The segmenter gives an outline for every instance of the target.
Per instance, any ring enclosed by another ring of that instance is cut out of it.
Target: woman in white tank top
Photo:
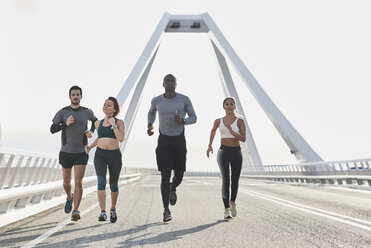
[[[208,158],[213,151],[212,144],[217,130],[219,127],[221,139],[221,146],[218,152],[217,160],[221,172],[222,180],[222,198],[224,206],[224,218],[227,219],[232,217],[236,217],[237,211],[235,202],[238,189],[238,183],[242,166],[242,155],[240,147],[240,142],[245,142],[246,138],[245,125],[244,121],[235,115],[236,106],[234,98],[228,97],[223,102],[223,107],[226,114],[224,117],[216,119],[210,134],[210,138],[208,148],[206,153]],[[231,195],[229,191],[230,181],[232,181],[231,186]],[[229,174],[231,168],[231,179]]]

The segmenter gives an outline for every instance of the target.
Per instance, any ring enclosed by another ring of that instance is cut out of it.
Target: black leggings
[[[218,152],[217,159],[221,174],[222,178],[222,197],[225,208],[229,208],[229,201],[235,202],[237,194],[239,181],[242,165],[242,155],[240,146],[236,147],[232,147],[221,145],[221,146]],[[229,200],[229,187],[230,183],[229,170],[229,165],[231,165],[231,196]]]
[[[169,202],[170,190],[175,192],[177,185],[178,187],[181,183],[183,178],[184,172],[183,170],[179,171],[174,170],[174,174],[171,184],[170,181],[171,173],[172,169],[168,168],[165,168],[161,170],[161,190],[163,205],[166,210],[169,206]]]
[[[122,166],[122,157],[121,153],[119,149],[113,150],[107,150],[97,147],[94,159],[94,163],[96,174],[98,178],[98,190],[104,190],[106,185],[106,181],[107,165],[109,172],[109,183],[112,191],[115,192],[117,191],[117,185],[121,170]]]

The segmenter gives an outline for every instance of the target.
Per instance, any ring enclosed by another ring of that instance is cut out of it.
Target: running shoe
[[[106,221],[107,219],[106,211],[101,211],[101,212],[98,218],[99,221]]]
[[[171,213],[169,209],[165,209],[163,215],[163,222],[167,222],[171,220],[172,220],[172,218]]]
[[[72,222],[73,221],[76,221],[80,219],[80,212],[77,210],[73,210],[71,217]]]
[[[72,209],[73,197],[73,193],[70,201],[67,196],[66,201],[64,209],[65,213],[70,213]]]
[[[110,215],[110,221],[111,223],[115,223],[117,220],[117,214],[115,208],[113,211],[111,208]]]
[[[231,213],[232,217],[236,217],[237,214],[236,205],[235,203],[230,202],[231,208]]]
[[[228,219],[232,218],[230,208],[225,208],[224,213],[224,219]]]
[[[177,200],[177,196],[175,190],[174,191],[170,191],[170,199],[169,197],[170,203],[171,205],[175,205]]]

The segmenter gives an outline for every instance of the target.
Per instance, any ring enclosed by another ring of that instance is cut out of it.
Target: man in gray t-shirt
[[[148,127],[147,132],[149,136],[153,135],[153,124],[155,120],[157,111],[159,115],[159,131],[160,133],[156,150],[156,158],[159,172],[161,170],[161,192],[164,209],[163,218],[164,223],[172,219],[168,204],[175,205],[177,200],[176,189],[182,181],[183,175],[186,168],[186,154],[187,152],[183,126],[196,123],[197,118],[190,99],[186,96],[179,93],[175,92],[176,84],[176,79],[173,75],[169,74],[164,77],[163,84],[165,89],[165,93],[152,99],[150,109],[148,113]],[[174,170],[174,176],[170,184],[171,171]]]
[[[63,176],[63,185],[67,195],[67,198],[64,211],[69,214],[72,209],[72,203],[74,205],[71,218],[74,222],[81,218],[78,209],[81,201],[83,189],[82,184],[82,180],[84,176],[87,162],[88,162],[88,156],[85,152],[85,147],[87,144],[87,139],[91,138],[95,128],[94,123],[97,119],[90,109],[80,106],[80,102],[82,97],[82,89],[77,86],[72,86],[69,91],[69,95],[71,102],[70,106],[65,107],[58,111],[52,121],[53,123],[50,129],[51,133],[62,131],[61,138],[61,150],[59,154],[59,162],[62,166]],[[74,194],[71,193],[71,187],[72,167],[74,167],[74,179],[75,183]],[[92,122],[91,129],[87,130],[88,123],[89,119]]]

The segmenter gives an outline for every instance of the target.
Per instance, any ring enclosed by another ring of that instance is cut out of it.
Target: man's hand
[[[75,122],[75,120],[73,116],[71,115],[67,118],[66,125],[69,126]]]
[[[87,130],[84,132],[87,137],[88,138],[92,138],[92,132],[89,130]]]
[[[153,130],[153,126],[151,124],[149,127],[148,125],[147,132],[148,136],[152,136],[154,134]]]
[[[181,119],[178,112],[178,110],[176,110],[174,118],[175,122],[177,122],[179,124],[184,124],[183,121],[182,117]]]
[[[91,149],[91,147],[89,146],[85,146],[85,150],[86,154],[90,154],[89,153]]]

